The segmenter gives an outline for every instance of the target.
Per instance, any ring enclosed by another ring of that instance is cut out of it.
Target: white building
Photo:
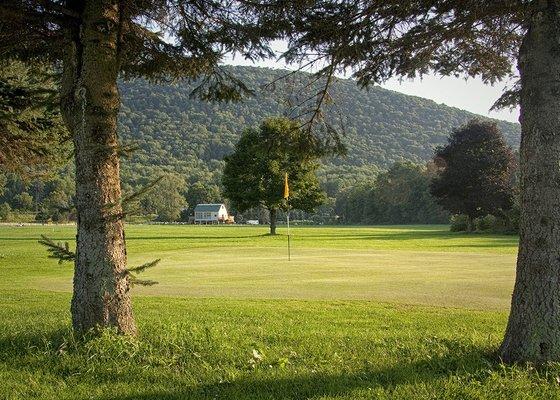
[[[224,204],[198,204],[194,210],[194,223],[208,224],[209,223],[227,223],[229,219],[229,216],[226,208]]]

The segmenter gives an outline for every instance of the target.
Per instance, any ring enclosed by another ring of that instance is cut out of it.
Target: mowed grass
[[[130,265],[137,265],[161,257],[160,265],[146,273],[144,277],[160,282],[157,286],[134,289],[138,295],[202,297],[222,297],[242,299],[354,299],[467,308],[503,310],[509,306],[514,273],[517,236],[471,235],[452,233],[445,226],[391,227],[320,227],[297,227],[292,230],[292,260],[288,262],[285,229],[279,228],[280,235],[273,237],[266,234],[266,227],[222,226],[166,226],[132,225],[126,230]],[[45,258],[46,251],[36,242],[40,233],[56,239],[72,242],[75,228],[71,226],[53,227],[5,227],[0,227],[0,242],[7,250],[0,250],[0,261],[10,273],[0,286],[55,291],[71,291],[71,265],[61,266]]]
[[[285,236],[269,237],[263,227],[129,226],[127,232],[131,265],[162,257],[162,264],[145,276],[161,283],[153,288],[133,288],[135,311],[140,333],[137,338],[121,338],[109,332],[102,337],[85,340],[72,337],[69,311],[71,267],[45,258],[45,251],[35,242],[41,232],[59,240],[72,240],[75,227],[0,227],[0,235],[0,398],[5,399],[442,399],[560,399],[560,367],[503,366],[495,356],[507,320],[507,305],[512,288],[517,240],[516,236],[466,235],[447,232],[447,227],[295,228],[292,262],[286,262]]]

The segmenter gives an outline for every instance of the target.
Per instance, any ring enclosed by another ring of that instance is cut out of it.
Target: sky
[[[481,79],[469,79],[449,77],[441,77],[433,75],[427,75],[420,79],[407,79],[400,81],[396,79],[391,79],[380,87],[403,93],[430,99],[434,101],[489,117],[518,123],[519,109],[511,111],[507,109],[496,112],[489,111],[492,105],[500,96],[507,83],[502,83],[491,86],[483,83]],[[224,63],[234,65],[249,65],[272,68],[295,69],[282,62],[269,60],[253,63],[238,57],[229,57]],[[275,50],[281,51],[282,44],[277,44]]]

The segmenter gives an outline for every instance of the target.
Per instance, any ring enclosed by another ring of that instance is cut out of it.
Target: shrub
[[[45,223],[49,222],[50,218],[50,216],[48,212],[44,210],[41,210],[36,214],[35,219],[38,222]]]
[[[7,203],[3,203],[1,204],[0,205],[0,221],[7,221],[10,219],[11,213],[11,208],[9,204]]]
[[[468,216],[467,216],[463,214],[458,214],[451,216],[450,220],[451,224],[450,231],[455,232],[468,231],[469,224],[468,220]]]
[[[500,221],[494,216],[489,214],[483,217],[477,218],[475,221],[475,229],[479,231],[487,231],[491,230],[494,231],[498,231],[501,224],[499,223]]]

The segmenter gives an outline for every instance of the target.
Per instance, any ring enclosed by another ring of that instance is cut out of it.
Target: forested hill
[[[194,86],[185,83],[154,85],[142,80],[122,82],[120,86],[123,102],[120,118],[121,137],[125,143],[134,143],[141,148],[125,164],[124,176],[126,181],[135,181],[139,176],[151,173],[155,168],[184,174],[188,181],[215,179],[208,176],[219,170],[223,156],[231,152],[240,133],[245,127],[258,124],[265,117],[281,113],[285,95],[279,90],[259,89],[285,72],[265,68],[245,67],[228,67],[230,72],[256,91],[256,96],[240,103],[214,104],[192,99],[189,95]],[[429,100],[376,87],[361,91],[352,80],[340,80],[334,85],[333,94],[337,115],[343,115],[346,135],[344,141],[348,150],[347,157],[327,161],[331,170],[343,171],[358,170],[374,165],[385,169],[397,160],[423,161],[430,158],[436,145],[443,143],[452,128],[459,126],[476,115],[458,109],[438,104]],[[498,122],[510,145],[517,147],[520,133],[519,125],[505,122]]]

